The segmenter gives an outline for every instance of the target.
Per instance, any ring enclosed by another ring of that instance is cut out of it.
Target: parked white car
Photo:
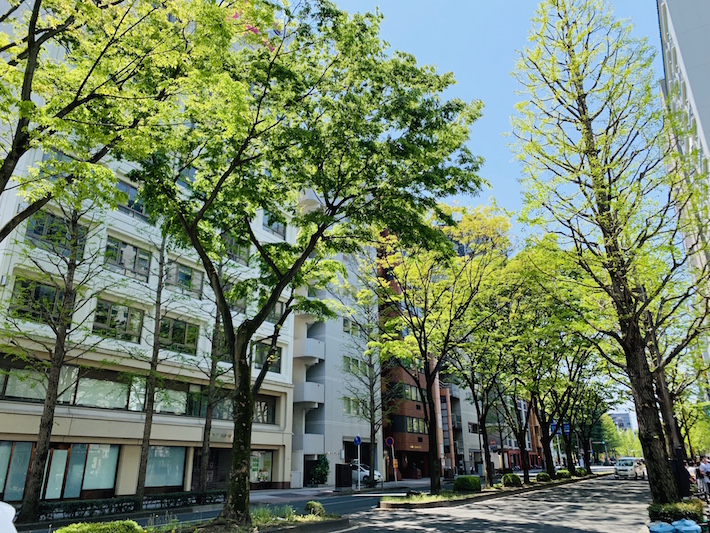
[[[357,484],[358,480],[358,475],[360,478],[360,484],[367,484],[370,479],[370,467],[367,465],[361,464],[358,469],[358,465],[352,465],[352,479],[353,483]],[[383,475],[378,471],[374,469],[374,480],[379,483],[383,481]]]
[[[643,458],[623,457],[616,461],[614,472],[615,478],[642,479],[646,479],[646,465]]]
[[[16,529],[13,523],[13,520],[15,516],[15,508],[9,504],[4,502],[0,502],[0,530],[4,533],[17,533]]]

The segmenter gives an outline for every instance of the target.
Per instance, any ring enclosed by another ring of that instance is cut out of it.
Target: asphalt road
[[[604,479],[590,480],[548,490],[539,491],[456,507],[394,511],[369,510],[351,513],[352,531],[365,532],[409,532],[418,533],[441,532],[452,533],[457,532],[525,533],[534,532],[557,533],[637,533],[646,532],[647,513],[646,508],[650,500],[650,493],[647,482]]]

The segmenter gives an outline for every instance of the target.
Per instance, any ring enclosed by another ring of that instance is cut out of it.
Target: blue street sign
[[[355,446],[360,446],[360,445],[362,441],[361,437],[359,435],[355,437],[353,442]]]
[[[570,424],[568,423],[564,423],[563,426],[563,432],[565,435],[569,435],[570,433]]]
[[[394,444],[394,440],[391,436],[386,438],[385,443],[387,446],[392,447]]]

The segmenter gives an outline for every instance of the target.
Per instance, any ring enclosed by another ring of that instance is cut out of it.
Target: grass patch
[[[258,506],[251,510],[252,525],[247,527],[238,527],[222,522],[218,519],[198,524],[182,524],[171,526],[167,530],[163,528],[146,529],[146,533],[252,533],[256,531],[265,531],[286,525],[305,523],[319,522],[340,517],[333,515],[318,516],[313,514],[299,514],[289,505],[282,506]]]

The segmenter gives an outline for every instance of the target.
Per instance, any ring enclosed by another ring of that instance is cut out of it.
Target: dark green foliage
[[[314,484],[326,484],[330,468],[328,460],[326,455],[320,455],[318,458],[318,463],[312,471],[312,475],[311,482]]]
[[[583,477],[588,475],[587,471],[585,468],[581,467],[577,468],[575,470],[574,476],[577,477]]]
[[[323,517],[326,514],[323,506],[320,502],[316,501],[308,501],[305,506],[305,513],[312,515]]]
[[[476,476],[460,476],[455,479],[453,487],[453,492],[481,492],[481,483],[480,479]]]
[[[121,521],[89,523],[78,523],[63,527],[57,530],[56,533],[144,533],[144,529],[140,527],[137,523],[131,520]]]
[[[536,475],[536,481],[542,483],[546,483],[551,481],[551,478],[549,474],[545,472],[541,472]]]
[[[566,469],[561,469],[556,472],[556,478],[559,479],[566,479],[571,478],[571,473]]]
[[[700,499],[695,498],[686,501],[674,503],[660,504],[651,504],[648,508],[649,517],[651,521],[660,521],[670,523],[683,519],[689,519],[699,523],[704,521],[703,509],[704,505]]]
[[[502,475],[502,480],[503,486],[508,487],[522,487],[522,481],[519,476],[515,474],[510,473]]]

